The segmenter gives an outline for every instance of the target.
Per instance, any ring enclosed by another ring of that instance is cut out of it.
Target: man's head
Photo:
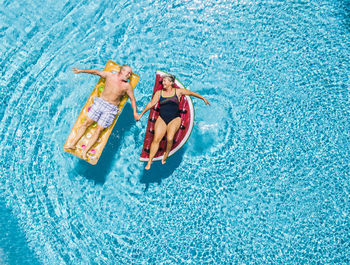
[[[132,73],[132,70],[130,66],[125,64],[126,65],[122,65],[120,69],[120,74],[123,80],[126,81],[129,79]]]

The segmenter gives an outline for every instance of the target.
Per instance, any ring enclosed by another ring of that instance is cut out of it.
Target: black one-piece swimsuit
[[[176,94],[176,89],[174,89],[174,95],[169,97],[163,97],[162,92],[159,101],[160,109],[159,113],[161,118],[163,119],[166,124],[168,124],[174,119],[178,117],[180,117],[179,108],[179,102],[178,98]]]

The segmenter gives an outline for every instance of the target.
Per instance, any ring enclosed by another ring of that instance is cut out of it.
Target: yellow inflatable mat
[[[87,160],[90,164],[95,165],[98,161],[118,118],[121,113],[126,102],[129,97],[125,94],[121,101],[119,105],[119,111],[115,118],[113,123],[108,128],[104,129],[96,143],[92,146],[87,155],[88,159]],[[86,115],[90,107],[93,103],[93,99],[96,95],[99,97],[104,88],[105,82],[105,78],[100,78],[94,89],[90,95],[85,105],[81,111],[66,141],[65,145],[66,145],[73,140],[76,134],[77,130],[82,124],[85,120]],[[97,123],[95,123],[89,127],[76,145],[76,149],[64,149],[64,151],[72,154],[82,159],[82,150],[86,147],[89,140],[92,136],[97,126]],[[109,60],[106,64],[104,70],[112,72],[113,71],[119,72],[121,66],[113,61]],[[129,80],[133,90],[137,84],[139,80],[139,76],[133,72]]]

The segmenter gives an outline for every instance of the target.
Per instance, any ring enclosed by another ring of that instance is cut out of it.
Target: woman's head
[[[167,84],[169,81],[170,85],[173,85],[175,82],[175,76],[169,74],[169,75],[164,76],[163,79],[163,85]]]

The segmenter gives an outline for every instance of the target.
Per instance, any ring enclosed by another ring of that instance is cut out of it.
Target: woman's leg
[[[163,164],[165,164],[168,156],[173,144],[173,140],[176,133],[179,129],[181,124],[181,118],[179,117],[177,117],[170,122],[167,127],[167,145],[166,150],[163,156],[162,163]]]
[[[161,117],[158,117],[157,121],[155,123],[155,132],[154,136],[150,149],[150,153],[148,162],[145,168],[145,169],[149,170],[151,165],[154,157],[158,150],[159,146],[159,144],[165,134],[167,129],[167,125],[166,124]]]

